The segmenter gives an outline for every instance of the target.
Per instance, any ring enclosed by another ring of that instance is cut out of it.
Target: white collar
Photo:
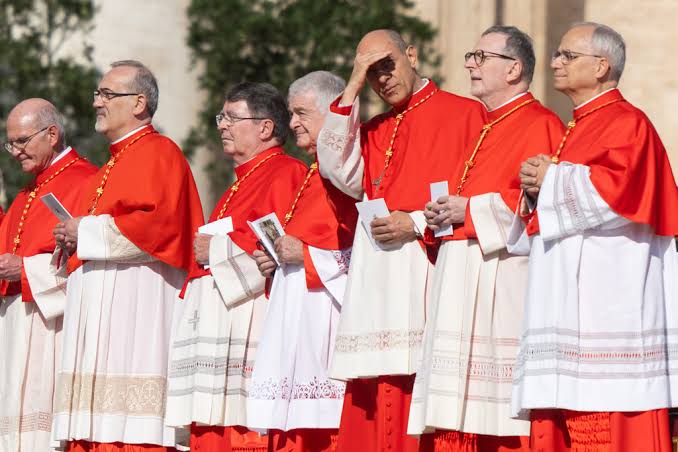
[[[415,95],[422,90],[428,85],[430,79],[424,78],[421,79],[425,82],[424,83],[418,90],[413,93],[413,95]]]
[[[64,157],[72,150],[71,146],[69,146],[66,148],[58,154],[50,164],[50,166],[54,165],[56,163]]]
[[[519,98],[527,94],[527,91],[520,93],[497,107],[493,108],[492,110],[488,110],[488,112],[491,112],[499,109],[509,104]]]
[[[133,130],[126,134],[122,137],[112,142],[111,144],[116,144],[126,139],[135,134],[141,130],[146,127],[150,127],[151,124],[147,124]]]
[[[574,108],[575,110],[579,109],[589,103],[609,92],[613,90],[617,89],[617,87],[613,87],[613,88],[608,89],[598,94],[590,99],[579,105]]]

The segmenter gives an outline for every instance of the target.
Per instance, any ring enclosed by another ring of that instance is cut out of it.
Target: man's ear
[[[602,57],[598,58],[598,62],[595,71],[595,75],[598,80],[608,81],[611,70],[609,62],[606,58]]]
[[[523,64],[518,60],[512,61],[512,64],[510,65],[506,75],[506,79],[509,84],[514,84],[520,82],[522,76],[523,68]]]
[[[405,54],[409,62],[411,67],[416,70],[418,66],[418,53],[416,47],[409,45],[405,51]]]
[[[262,141],[267,141],[273,138],[275,126],[274,122],[270,119],[264,119],[260,121],[259,127],[260,129],[259,136]]]
[[[48,128],[47,133],[48,133],[50,146],[54,149],[59,140],[59,133],[58,129],[56,125],[52,125]]]
[[[147,99],[145,95],[144,94],[140,94],[138,95],[137,96],[137,100],[133,110],[133,114],[136,116],[141,116],[146,112],[148,115],[147,108]]]

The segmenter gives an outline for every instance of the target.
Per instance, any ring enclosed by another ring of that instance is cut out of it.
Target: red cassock
[[[245,163],[235,168],[236,177],[243,180],[222,214],[222,209],[231,192],[232,186],[223,194],[210,217],[210,222],[217,220],[221,213],[221,218],[231,217],[234,230],[229,235],[236,244],[250,255],[257,249],[257,239],[246,222],[252,221],[274,212],[282,222],[299,188],[303,182],[307,171],[303,163],[283,153],[283,148],[274,147],[264,151]],[[250,431],[243,427],[199,426],[193,424],[191,428],[191,449],[207,452],[252,452],[266,451],[268,439]],[[193,269],[189,275],[189,280],[210,274],[209,270]],[[245,175],[259,164],[262,164],[245,179]]]
[[[527,93],[506,105],[487,113],[487,123],[492,123],[522,104],[524,105],[494,124],[483,141],[459,196],[468,197],[494,192],[499,193],[509,209],[515,211],[521,194],[519,174],[520,166],[527,158],[540,154],[548,154],[557,147],[562,137],[564,128],[557,115],[540,104],[531,94]],[[422,435],[421,451],[456,452],[496,452],[528,450],[529,438],[513,436],[502,437],[458,432],[437,431],[432,435]],[[453,235],[443,237],[442,240],[456,240],[477,239],[476,233],[468,203],[464,226],[455,226]],[[450,192],[455,193],[462,177],[466,160],[470,157],[475,145],[466,150],[467,157],[461,160],[450,182]],[[432,232],[427,227],[425,240],[429,246],[436,247],[440,242],[435,239]]]
[[[97,172],[97,168],[79,155],[72,149],[61,159],[39,174],[28,186],[18,193],[0,226],[0,254],[12,253],[15,239],[20,227],[21,218],[30,194],[35,188],[40,187],[30,204],[22,225],[16,255],[26,257],[44,253],[52,253],[56,246],[55,239],[52,232],[59,220],[39,199],[42,195],[53,193],[66,209],[72,212],[77,209],[82,186]],[[22,294],[23,301],[30,302],[34,301],[25,271],[22,266],[21,281],[11,281],[1,280],[0,285],[0,295],[7,296]]]
[[[414,108],[414,106],[439,88],[430,80],[427,85],[409,99],[404,105],[377,116],[361,126],[361,148],[365,166],[363,188],[369,199],[384,197],[388,209],[408,212],[422,210],[430,198],[430,183],[446,180],[451,188],[457,181],[450,179],[451,169],[456,169],[466,156],[467,150],[474,144],[485,121],[483,108],[478,102],[440,90]],[[406,435],[411,394],[414,376],[406,375],[350,380],[347,385],[338,440],[339,451],[412,451],[418,449],[418,439]],[[383,172],[388,148],[395,129],[397,114],[406,112],[399,125],[393,146],[393,155],[379,185],[372,184]],[[338,100],[330,107],[334,113],[350,115],[351,107],[338,107]]]
[[[652,124],[645,114],[625,100],[618,89],[613,89],[574,111],[575,126],[566,140],[559,161],[590,166],[591,182],[601,196],[616,213],[634,222],[652,226],[656,235],[678,236],[678,191],[665,148]],[[643,412],[582,413],[565,410],[533,410],[531,437],[533,448],[558,451],[586,449],[592,451],[618,452],[635,450],[667,452],[671,450],[667,409]],[[528,225],[528,233],[538,233],[538,221],[535,217]]]
[[[149,125],[123,140],[110,146],[111,155],[118,157],[115,164],[111,169],[95,211],[91,213],[96,194],[108,166],[104,165],[94,177],[84,186],[78,208],[71,212],[74,217],[80,216],[110,214],[114,219],[116,225],[125,237],[145,252],[168,265],[188,271],[194,266],[193,247],[193,233],[204,221],[199,197],[189,165],[179,147],[166,137],[162,136]],[[69,442],[67,450],[71,452],[138,452],[161,452],[175,449],[153,445],[131,445],[120,443],[94,443],[80,440]],[[68,273],[78,268],[82,263],[75,254],[68,259]]]
[[[316,171],[310,178],[298,201],[291,218],[285,229],[285,233],[295,237],[303,242],[304,252],[304,265],[308,290],[322,288],[323,284],[313,265],[308,246],[328,250],[338,250],[350,247],[353,241],[357,219],[356,200],[340,191]],[[296,429],[286,432],[271,430],[269,437],[269,451],[284,452],[328,452],[336,450],[338,429]]]
[[[146,253],[173,267],[189,270],[194,266],[193,247],[193,234],[204,221],[198,192],[189,166],[180,148],[168,138],[159,134],[151,125],[125,139],[110,146],[111,155],[118,157],[103,187],[103,193],[98,201],[94,215],[110,214],[114,219],[116,225],[125,237]],[[108,165],[104,165],[84,188],[79,208],[72,213],[74,217],[89,215],[97,192]],[[69,274],[82,264],[75,254],[68,261]]]

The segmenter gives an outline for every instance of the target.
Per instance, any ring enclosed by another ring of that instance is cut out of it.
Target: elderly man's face
[[[557,51],[565,51],[576,52],[575,55],[580,54],[588,54],[578,56],[567,64],[563,64],[563,57],[556,58],[551,60],[551,67],[554,72],[554,88],[565,93],[594,88],[600,83],[595,74],[596,69],[599,63],[599,58],[591,55],[596,53],[592,47],[591,41],[593,33],[593,27],[581,26],[569,30],[562,38]]]
[[[226,117],[218,123],[217,127],[221,137],[224,153],[231,158],[238,164],[242,163],[249,158],[253,150],[259,148],[262,142],[260,137],[261,129],[260,120],[256,119],[248,119],[255,116],[250,111],[246,101],[241,100],[236,102],[225,102],[221,113]]]
[[[296,137],[296,145],[305,150],[308,154],[313,155],[316,153],[316,145],[318,136],[324,122],[325,114],[319,110],[316,104],[316,95],[312,92],[309,91],[297,94],[289,99],[289,108],[291,117],[290,126]]]
[[[134,95],[129,95],[114,97],[107,99],[103,96],[94,96],[93,106],[96,111],[96,118],[95,129],[98,133],[102,134],[112,141],[117,139],[129,132],[130,124],[135,120],[134,109],[138,100],[138,96]],[[124,94],[131,93],[130,85],[136,73],[137,68],[121,66],[112,68],[101,80],[97,89],[101,92]]]
[[[11,155],[20,163],[23,172],[38,174],[49,167],[55,155],[54,146],[58,140],[58,133],[55,125],[43,124],[38,123],[35,116],[31,114],[25,114],[20,116],[16,115],[10,115],[7,122],[7,138],[9,143],[15,143],[11,151]]]
[[[464,67],[469,70],[471,81],[471,94],[483,101],[490,97],[510,88],[507,77],[512,66],[516,64],[516,61],[488,55],[479,67],[474,57],[469,58]],[[484,36],[482,36],[472,51],[482,50],[496,54],[506,55],[505,47],[507,36],[500,33],[491,33]]]
[[[367,74],[367,80],[373,90],[387,103],[392,106],[398,106],[406,102],[414,92],[415,84],[419,77],[416,72],[417,61],[417,54],[414,47],[409,47],[404,54],[390,39],[385,33],[367,34],[360,43],[357,49],[358,53],[365,54],[386,51],[390,51],[392,55],[379,61],[371,66]]]

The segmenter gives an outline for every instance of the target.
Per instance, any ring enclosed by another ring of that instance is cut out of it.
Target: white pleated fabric
[[[205,425],[218,425],[222,426],[247,425],[247,399],[250,389],[252,372],[268,303],[264,294],[265,279],[261,276],[254,260],[241,249],[227,236],[214,236],[210,242],[209,263],[212,274],[190,281],[183,302],[183,315],[176,326],[171,349],[167,406],[167,423],[174,426],[186,426],[194,422]]]
[[[308,247],[315,269],[326,287],[312,290],[307,289],[305,268],[301,265],[284,265],[276,271],[270,297],[270,304],[252,378],[252,387],[248,401],[248,427],[259,429],[269,429],[288,430],[306,428],[334,429],[339,427],[346,383],[328,378],[328,370],[340,314],[350,257],[350,250],[334,251]]]
[[[537,205],[540,233],[526,242],[521,222],[516,219],[509,242],[519,250],[531,245],[525,321],[514,378],[512,412],[526,417],[529,410],[539,408],[560,408],[583,411],[642,411],[678,406],[678,302],[678,256],[674,238],[657,236],[649,226],[633,223],[614,213],[596,191],[590,180],[588,167],[564,162],[550,167],[543,182]]]
[[[417,372],[409,417],[408,434],[419,434],[437,429],[452,430],[486,435],[505,436],[529,435],[530,427],[529,422],[511,419],[512,372],[518,349],[518,339],[521,331],[524,293],[527,280],[527,258],[523,256],[511,256],[506,250],[506,240],[513,216],[499,194],[491,193],[470,198],[470,210],[478,239],[446,241],[442,243],[433,273],[431,293],[428,309],[422,366]]]
[[[146,443],[173,447],[176,443],[175,430],[164,425],[168,354],[173,316],[181,313],[176,299],[185,277],[185,272],[153,259],[128,242],[126,247],[121,246],[123,236],[111,225],[113,220],[107,215],[84,217],[79,226],[78,257],[87,261],[69,276],[64,321],[63,356],[59,367],[53,429],[55,438],[61,440],[84,440],[94,442],[120,442],[128,444]],[[122,257],[130,263],[115,262]]]

